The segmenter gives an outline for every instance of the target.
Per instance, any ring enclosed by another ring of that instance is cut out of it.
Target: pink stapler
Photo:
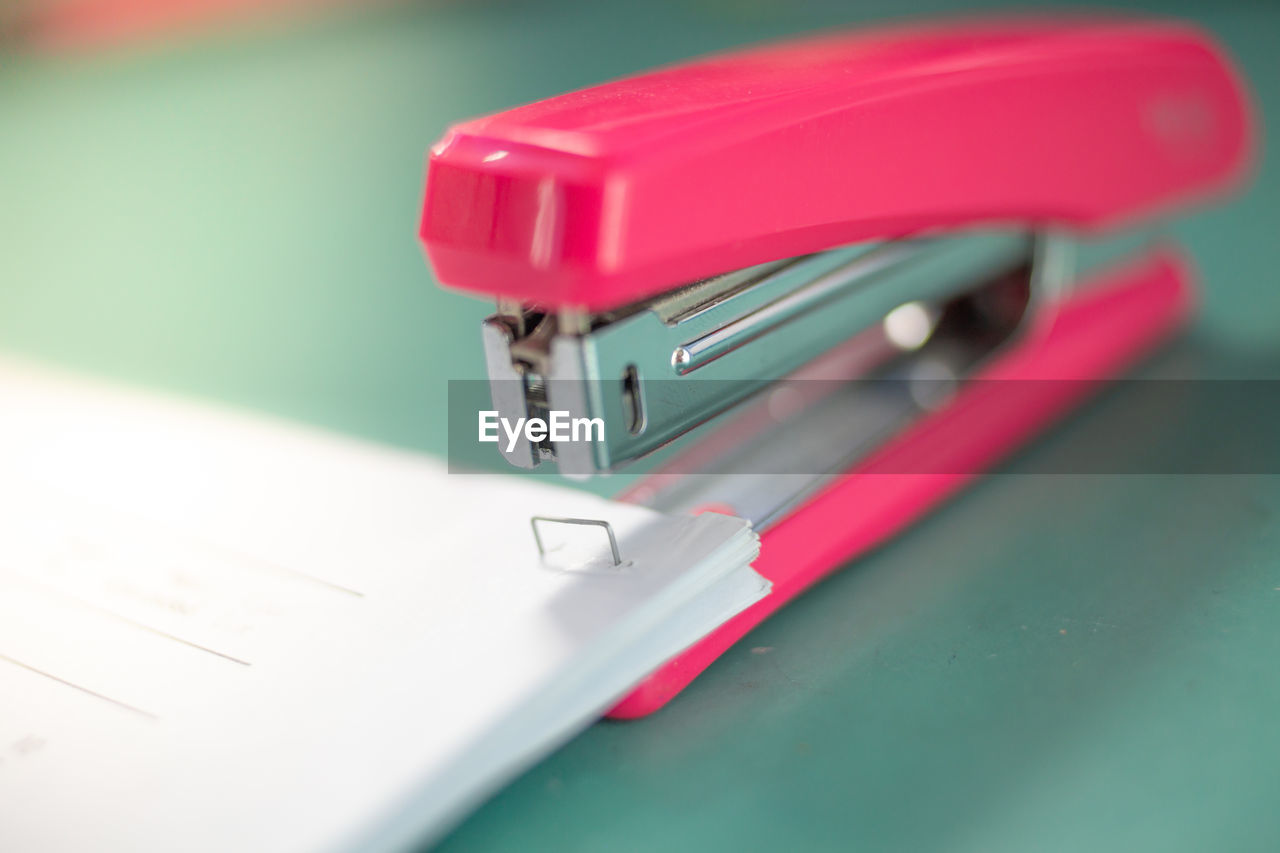
[[[1182,23],[1144,19],[1067,17],[957,22],[828,35],[719,55],[586,89],[453,126],[431,151],[420,235],[441,284],[496,300],[496,312],[482,327],[494,410],[519,419],[561,411],[603,426],[594,440],[525,434],[499,446],[510,463],[527,468],[552,461],[571,477],[605,474],[656,452],[661,463],[621,497],[667,511],[717,510],[749,518],[763,536],[757,570],[773,582],[772,593],[657,670],[614,708],[614,717],[642,716],[663,705],[752,627],[823,576],[896,534],[1067,411],[1100,381],[1117,374],[1173,332],[1193,307],[1192,273],[1186,260],[1154,230],[1179,208],[1225,193],[1246,174],[1252,133],[1243,85],[1220,50],[1201,32]]]

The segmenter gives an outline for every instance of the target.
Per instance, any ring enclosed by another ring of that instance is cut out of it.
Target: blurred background
[[[1275,849],[1280,846],[1280,675],[1280,485],[1275,478],[995,478],[891,548],[826,584],[748,638],[667,712],[636,725],[596,727],[484,807],[444,846],[517,848],[855,846],[861,849]],[[484,376],[477,326],[488,304],[436,288],[415,237],[426,151],[449,123],[713,50],[811,30],[971,11],[966,3],[851,0],[343,3],[333,0],[12,0],[0,7],[0,350],[441,455],[445,452],[447,380]],[[1174,226],[1205,278],[1204,304],[1191,332],[1167,356],[1192,376],[1280,379],[1280,291],[1274,253],[1280,233],[1280,172],[1267,121],[1280,115],[1280,4],[1245,0],[1110,3],[1109,8],[1190,18],[1217,35],[1251,80],[1264,129],[1254,183],[1231,203],[1199,212]],[[1162,437],[1134,436],[1134,444],[1163,453],[1195,452],[1242,411],[1190,411]],[[1123,417],[1123,401],[1107,399],[1033,453],[1062,453]]]

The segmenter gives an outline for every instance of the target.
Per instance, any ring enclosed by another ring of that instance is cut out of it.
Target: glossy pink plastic
[[[1240,85],[1223,56],[1202,32],[1181,23],[1107,17],[960,22],[825,36],[709,58],[561,96],[453,126],[431,152],[420,234],[439,279],[449,287],[541,305],[608,309],[711,274],[847,243],[965,225],[1018,222],[1090,230],[1128,223],[1226,188],[1240,173],[1249,153],[1248,116]]]
[[[1112,271],[1045,313],[1047,327],[1026,336],[976,377],[981,381],[966,387],[945,407],[916,424],[764,533],[755,569],[773,583],[772,593],[654,672],[609,713],[614,718],[637,718],[659,709],[747,632],[811,585],[900,532],[1042,430],[1102,383],[1132,364],[1181,325],[1192,309],[1192,277],[1187,263],[1168,248]],[[999,381],[1020,381],[1016,394],[1001,387]]]

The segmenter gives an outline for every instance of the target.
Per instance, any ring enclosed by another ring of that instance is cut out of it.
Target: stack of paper
[[[768,585],[749,568],[759,544],[745,522],[724,516],[670,517],[558,488],[505,477],[448,475],[438,461],[263,421],[76,381],[0,361],[0,848],[6,851],[291,850],[394,848],[439,832],[509,777],[595,718],[648,671],[766,593]],[[529,526],[533,515],[597,518],[613,525],[624,565],[614,568],[603,528],[546,526],[547,559],[540,559]]]

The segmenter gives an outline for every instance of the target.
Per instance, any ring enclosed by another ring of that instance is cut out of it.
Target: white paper
[[[748,567],[759,546],[744,522],[719,515],[673,518],[564,489],[510,478],[450,475],[438,461],[289,426],[59,377],[0,360],[0,851],[318,850],[397,846],[437,833],[501,782],[585,725],[648,671],[766,593],[768,585]],[[582,568],[581,554],[608,551],[599,528],[549,529],[554,569],[538,559],[528,522],[532,514],[593,518],[613,524],[626,565],[615,569],[604,558]]]

